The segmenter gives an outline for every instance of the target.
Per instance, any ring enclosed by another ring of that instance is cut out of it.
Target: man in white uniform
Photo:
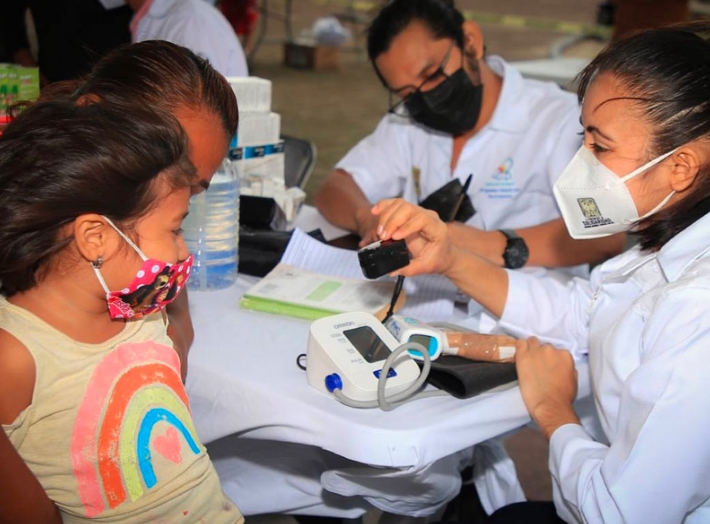
[[[248,69],[245,55],[240,43],[230,24],[216,8],[201,0],[125,0],[135,13],[131,25],[132,42],[155,39],[168,41],[186,47],[202,57],[207,59],[214,68],[225,76],[248,76]]]
[[[418,203],[455,178],[462,184],[472,174],[468,195],[475,211],[465,224],[451,222],[456,243],[506,268],[576,266],[601,260],[622,251],[623,237],[576,242],[569,237],[553,198],[552,185],[582,142],[577,99],[554,84],[525,79],[498,56],[484,56],[483,36],[476,22],[466,21],[450,0],[396,0],[388,4],[373,21],[368,34],[368,53],[378,75],[392,96],[392,108],[373,133],[352,149],[337,165],[316,196],[316,206],[331,223],[360,234],[362,246],[375,240],[376,218],[369,212],[374,202],[397,195]],[[584,274],[585,268],[567,268],[566,273]]]

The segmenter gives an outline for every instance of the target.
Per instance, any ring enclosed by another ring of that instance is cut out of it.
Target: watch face
[[[504,255],[504,260],[506,268],[515,269],[524,266],[527,261],[529,255],[529,251],[525,242],[522,238],[514,238],[508,240],[508,241]]]

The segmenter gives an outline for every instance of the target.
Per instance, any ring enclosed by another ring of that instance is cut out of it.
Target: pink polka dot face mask
[[[193,261],[192,255],[180,263],[172,264],[146,257],[143,252],[105,216],[107,221],[132,248],[136,251],[143,261],[141,267],[129,285],[119,291],[110,291],[101,274],[100,269],[103,262],[101,258],[92,264],[95,273],[106,294],[109,313],[112,319],[136,319],[162,310],[175,299],[186,285],[189,277]]]

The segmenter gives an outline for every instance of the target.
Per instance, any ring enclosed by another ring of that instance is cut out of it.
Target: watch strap
[[[508,229],[500,229],[499,231],[509,240],[517,238],[521,238],[514,230]]]

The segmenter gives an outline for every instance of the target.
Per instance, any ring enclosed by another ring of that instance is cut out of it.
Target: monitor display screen
[[[374,331],[368,326],[362,326],[357,328],[343,331],[343,334],[363,357],[367,362],[371,363],[385,360],[391,352],[387,346]]]

